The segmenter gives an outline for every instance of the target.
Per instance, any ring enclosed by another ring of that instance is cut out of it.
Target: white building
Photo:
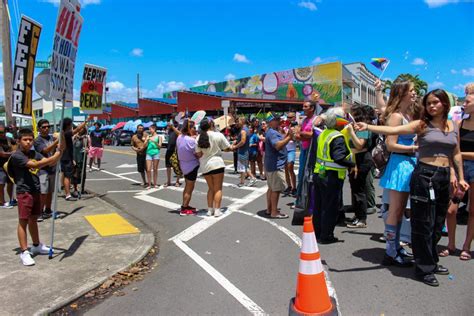
[[[352,97],[353,104],[368,105],[374,107],[376,106],[375,87],[375,81],[379,78],[374,74],[368,70],[364,64],[359,62],[354,63],[344,64],[344,65],[354,76],[358,84],[354,88],[353,86]]]

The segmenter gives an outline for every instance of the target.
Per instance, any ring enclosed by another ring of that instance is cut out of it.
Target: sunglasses
[[[41,130],[42,129],[50,128],[50,126],[48,125],[46,126],[41,126]]]

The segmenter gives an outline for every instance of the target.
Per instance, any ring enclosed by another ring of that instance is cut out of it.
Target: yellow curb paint
[[[118,235],[140,233],[139,229],[132,225],[120,215],[116,213],[112,213],[108,214],[90,215],[84,217],[89,223],[97,232],[102,237]]]

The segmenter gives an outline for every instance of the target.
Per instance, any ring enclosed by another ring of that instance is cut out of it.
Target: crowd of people
[[[234,152],[234,172],[240,175],[236,187],[253,186],[259,181],[266,181],[267,188],[265,217],[283,219],[290,217],[277,207],[281,194],[295,198],[293,208],[312,216],[318,243],[329,244],[339,242],[333,231],[338,223],[354,230],[367,228],[367,215],[376,212],[374,180],[378,173],[383,190],[381,212],[385,224],[384,237],[386,249],[382,264],[403,267],[415,266],[416,274],[425,284],[438,286],[435,274],[449,274],[448,269],[439,264],[439,257],[457,254],[455,241],[456,213],[461,202],[469,205],[469,218],[466,238],[459,255],[462,260],[471,260],[471,243],[474,236],[474,205],[468,203],[474,183],[474,122],[470,115],[474,112],[474,84],[467,84],[463,118],[459,121],[447,119],[452,105],[446,91],[437,89],[419,97],[411,81],[394,81],[387,102],[383,97],[381,81],[376,83],[377,107],[346,104],[323,111],[316,97],[303,103],[303,119],[299,122],[297,113],[291,111],[280,115],[269,111],[264,118],[238,116],[228,129],[219,132],[210,117],[196,122],[189,118],[179,123],[172,119],[168,125],[168,145],[165,156],[166,186],[181,186],[180,178],[185,178],[180,215],[184,216],[198,214],[191,202],[196,180],[202,175],[207,184],[207,216],[222,216],[222,191],[225,169],[222,152]],[[65,200],[76,200],[84,163],[84,152],[88,152],[90,172],[95,162],[100,170],[105,135],[100,130],[100,124],[95,122],[95,129],[87,134],[87,121],[74,128],[71,120],[66,118],[62,124],[64,138],[60,145],[59,139],[51,134],[48,120],[38,121],[39,136],[34,140],[31,131],[23,129],[7,138],[5,127],[0,126],[0,160],[8,165],[6,171],[0,171],[0,202],[6,209],[15,203],[11,178],[15,182],[20,218],[18,231],[23,263],[27,265],[34,263],[26,246],[26,227],[30,226],[33,242],[32,253],[44,253],[50,250],[39,242],[36,221],[51,216],[51,203],[56,175],[55,164],[60,163]],[[145,189],[157,188],[159,164],[164,139],[153,124],[147,132],[140,124],[130,146],[136,153],[137,168]],[[347,207],[343,206],[343,190],[347,178],[350,185],[352,218],[346,218]],[[440,251],[437,246],[446,223],[449,238],[448,247]],[[390,154],[382,165],[374,156],[375,150]],[[412,253],[402,246],[403,242],[412,246]],[[300,164],[296,175],[295,163],[298,158]],[[5,186],[10,200],[5,201]]]

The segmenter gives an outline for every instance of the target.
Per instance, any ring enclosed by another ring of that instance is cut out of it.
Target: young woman
[[[368,148],[371,137],[371,133],[367,131],[361,132],[362,131],[355,132],[351,124],[348,126],[351,137],[350,144],[351,150],[355,157],[357,173],[351,173],[349,177],[351,189],[352,207],[354,211],[355,215],[347,226],[349,228],[367,228],[367,220],[368,197],[366,188],[368,175],[373,166],[372,156]],[[371,120],[367,111],[361,106],[354,106],[352,109],[352,115],[357,122],[371,123]]]
[[[257,159],[257,163],[260,174],[260,180],[266,180],[266,175],[263,164],[265,151],[265,134],[267,129],[267,125],[266,121],[263,120],[257,130],[259,138],[258,146]]]
[[[152,184],[151,174],[153,169],[153,187],[156,188],[158,187],[157,181],[158,175],[158,169],[160,157],[160,149],[162,145],[162,140],[161,136],[157,134],[156,129],[157,131],[156,125],[151,125],[149,129],[150,135],[146,139],[145,144],[146,148],[146,171],[147,175],[148,183],[147,189],[150,189]]]
[[[183,203],[181,207],[180,215],[183,216],[196,214],[196,208],[192,207],[189,205],[192,195],[197,177],[199,166],[199,160],[195,152],[196,146],[196,131],[194,122],[190,120],[185,120],[182,128],[180,134],[177,139],[177,154],[178,152],[180,166],[185,178],[185,187],[183,193]]]
[[[412,264],[412,257],[404,248],[400,246],[400,233],[402,225],[402,218],[407,205],[409,195],[411,178],[416,162],[415,152],[418,150],[415,144],[415,133],[405,135],[391,135],[386,137],[386,145],[391,154],[383,175],[380,181],[380,185],[384,190],[388,190],[389,204],[388,216],[385,224],[386,248],[386,252],[382,263],[385,265],[394,265],[402,267],[410,267]],[[377,106],[385,110],[381,118],[387,125],[392,127],[399,126],[405,126],[413,120],[414,116],[418,116],[416,102],[417,95],[412,82],[408,81],[393,82],[387,106],[381,100]],[[377,94],[381,94],[380,83],[377,87]]]
[[[470,251],[471,247],[471,243],[474,237],[474,189],[473,191],[474,183],[474,83],[472,83],[467,85],[465,91],[466,95],[464,103],[464,113],[469,115],[469,117],[460,121],[460,148],[464,164],[464,177],[471,187],[469,195],[469,215],[465,242],[464,242],[460,256],[460,260],[471,260],[471,255]],[[456,253],[456,245],[455,240],[457,219],[456,218],[456,214],[459,206],[459,202],[454,199],[449,208],[447,216],[448,236],[448,246],[439,253],[439,256],[444,257]]]
[[[217,217],[221,215],[222,189],[225,167],[224,161],[222,157],[222,151],[230,151],[234,149],[229,143],[222,133],[210,131],[211,126],[209,122],[205,117],[200,124],[200,133],[197,139],[196,155],[200,158],[200,164],[203,175],[208,185],[207,201],[208,205],[208,216],[213,216]]]
[[[468,190],[469,186],[464,179],[464,173],[462,165],[462,156],[459,145],[459,131],[455,123],[447,120],[450,107],[449,97],[444,90],[436,89],[426,94],[422,101],[424,112],[421,120],[416,120],[404,125],[394,127],[390,126],[375,126],[364,123],[356,123],[358,130],[366,130],[389,135],[404,135],[417,134],[419,159],[412,176],[410,184],[412,243],[416,266],[416,276],[426,284],[432,286],[439,286],[435,274],[449,274],[448,269],[438,264],[438,256],[437,245],[441,237],[442,229],[445,220],[450,198],[450,185],[454,192],[458,187],[464,192]],[[459,181],[456,181],[455,172],[459,175]]]

